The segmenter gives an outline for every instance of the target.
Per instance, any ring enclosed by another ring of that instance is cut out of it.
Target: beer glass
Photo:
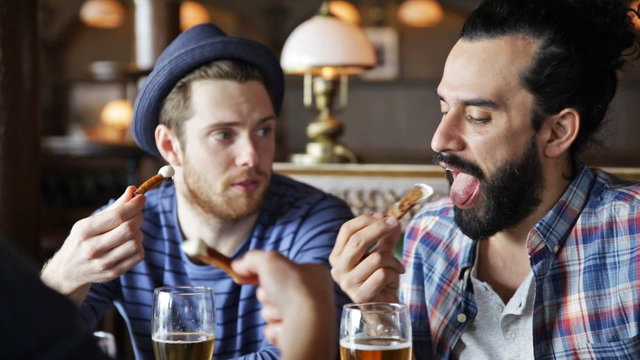
[[[411,322],[408,309],[405,305],[393,303],[379,303],[346,304],[343,308],[340,326],[340,355],[342,360],[411,360],[412,354]]]
[[[209,287],[199,286],[170,286],[155,288],[152,312],[152,336],[153,348],[156,360],[211,360],[214,349],[215,321],[215,311],[213,290]]]

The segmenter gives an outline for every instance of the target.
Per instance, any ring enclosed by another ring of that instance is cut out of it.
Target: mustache
[[[252,168],[243,170],[233,174],[227,176],[227,182],[232,183],[248,178],[256,178],[267,179],[270,177],[271,171],[263,171],[257,168]]]
[[[480,168],[476,165],[470,162],[465,160],[458,156],[454,154],[447,154],[439,152],[434,155],[432,160],[435,165],[443,162],[462,171],[475,177],[480,180],[484,180],[485,178],[484,174]]]

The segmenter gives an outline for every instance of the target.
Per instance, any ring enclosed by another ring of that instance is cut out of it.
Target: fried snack
[[[139,194],[143,194],[154,187],[160,184],[164,180],[173,176],[174,174],[174,169],[170,165],[166,165],[159,169],[158,173],[147,180],[138,187],[134,193],[135,195]]]
[[[415,206],[425,201],[433,194],[433,190],[431,186],[422,183],[418,183],[400,199],[400,201],[396,202],[391,209],[387,210],[386,216],[391,217],[395,217],[399,220],[408,212]]]
[[[231,267],[232,259],[212,248],[209,248],[201,239],[186,239],[181,245],[181,249],[190,257],[220,269],[232,277],[233,280],[243,278],[235,272]]]

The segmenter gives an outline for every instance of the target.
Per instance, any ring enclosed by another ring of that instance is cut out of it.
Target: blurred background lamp
[[[435,26],[441,22],[444,16],[444,12],[442,6],[435,0],[405,0],[399,6],[397,14],[399,21],[405,25],[413,27],[431,27]]]
[[[632,21],[636,30],[640,31],[640,19],[635,15],[632,16]],[[630,8],[636,11],[640,11],[640,0],[636,0],[631,3]]]
[[[83,23],[90,27],[103,28],[116,28],[123,24],[125,16],[125,10],[122,4],[117,0],[86,0],[81,7],[79,15]]]
[[[127,130],[132,120],[133,114],[133,104],[127,99],[117,99],[109,102],[104,106],[100,114],[100,119],[103,125],[109,128],[123,131]]]
[[[338,0],[333,0],[328,2],[329,8],[329,12],[338,18],[343,21],[354,25],[359,26],[361,19],[360,14],[356,6],[352,3],[348,1]]]
[[[211,17],[209,12],[205,6],[199,2],[195,1],[183,1],[180,5],[180,9],[179,13],[180,17],[180,28],[182,32],[198,24],[207,23],[211,22]]]
[[[285,42],[281,55],[281,65],[287,74],[304,75],[304,105],[308,108],[314,108],[319,114],[316,120],[310,123],[305,131],[311,140],[306,146],[306,153],[293,155],[291,159],[294,163],[311,164],[356,162],[357,158],[351,151],[337,141],[345,128],[332,114],[346,107],[348,90],[348,75],[360,73],[375,66],[376,59],[373,47],[361,28],[338,19],[329,12],[329,5],[325,0],[317,14],[294,29]],[[339,104],[334,101],[335,95],[339,93]]]

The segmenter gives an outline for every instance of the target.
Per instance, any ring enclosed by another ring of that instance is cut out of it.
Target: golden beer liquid
[[[169,333],[152,339],[154,352],[156,360],[211,360],[213,355],[214,347],[214,338],[212,334],[204,333]]]
[[[366,339],[357,339],[354,343],[344,339],[340,341],[340,352],[341,360],[411,360],[412,351],[410,342],[403,340],[387,338],[370,338]]]

